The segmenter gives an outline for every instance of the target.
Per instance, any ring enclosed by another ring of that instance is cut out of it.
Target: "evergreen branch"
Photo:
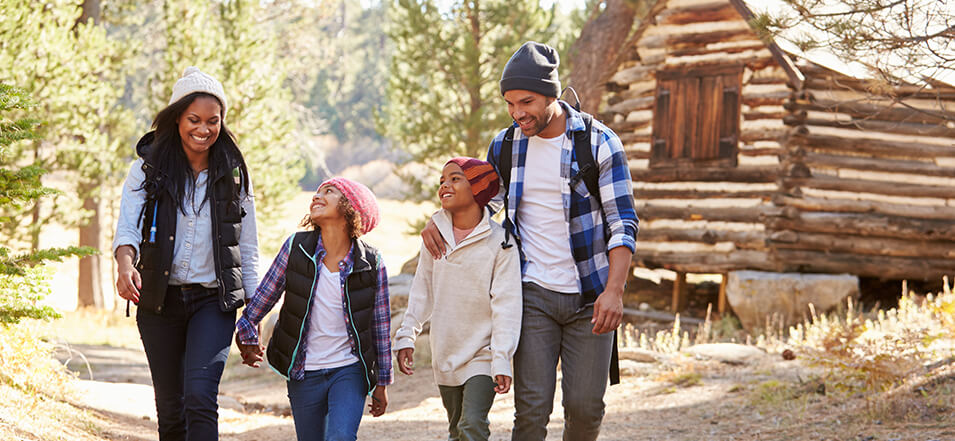
[[[23,254],[10,258],[6,258],[6,252],[0,255],[0,274],[21,276],[25,274],[25,268],[31,268],[44,263],[52,261],[60,262],[67,257],[83,257],[100,254],[99,250],[91,247],[81,247],[71,246],[64,248],[54,248],[38,250],[27,254]]]

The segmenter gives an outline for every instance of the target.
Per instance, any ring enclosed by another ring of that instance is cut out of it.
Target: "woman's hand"
[[[142,282],[140,273],[135,268],[133,264],[133,258],[135,251],[132,246],[124,245],[117,248],[115,256],[117,263],[118,270],[117,285],[117,292],[120,297],[138,304]]]
[[[372,401],[369,405],[370,413],[373,417],[378,417],[384,414],[388,404],[388,398],[385,386],[379,385],[378,384],[372,394]]]
[[[405,348],[399,350],[396,357],[399,370],[406,375],[413,375],[413,356],[414,348]]]

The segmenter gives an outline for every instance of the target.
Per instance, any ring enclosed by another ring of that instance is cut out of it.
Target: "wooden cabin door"
[[[724,166],[735,167],[739,136],[740,104],[740,93],[742,74],[742,65],[687,68],[657,72],[657,82],[652,131],[652,149],[650,161],[650,167],[697,166],[709,167]]]

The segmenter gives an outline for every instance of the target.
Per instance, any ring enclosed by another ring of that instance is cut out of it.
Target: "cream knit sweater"
[[[522,312],[521,275],[518,249],[514,246],[503,250],[500,245],[504,238],[504,230],[499,224],[491,220],[486,209],[483,219],[473,231],[458,244],[447,243],[454,238],[450,214],[442,209],[432,216],[433,221],[445,239],[448,250],[444,258],[437,261],[422,247],[417,269],[411,286],[407,310],[395,337],[393,351],[412,347],[425,322],[431,320],[430,340],[434,375],[437,385],[458,386],[475,375],[511,375],[511,360],[519,342]]]

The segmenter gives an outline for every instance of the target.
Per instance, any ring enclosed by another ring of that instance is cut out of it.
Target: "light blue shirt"
[[[186,194],[182,202],[185,213],[177,209],[176,238],[169,281],[170,285],[199,284],[213,289],[217,286],[215,273],[212,234],[211,201],[202,202],[208,183],[208,170],[204,170],[197,176],[194,194]],[[112,245],[113,255],[119,246],[128,245],[133,247],[137,257],[142,237],[140,219],[145,201],[145,191],[140,188],[146,177],[142,167],[144,161],[140,158],[133,162],[124,185],[115,235]],[[241,259],[242,280],[247,299],[252,297],[259,282],[257,272],[258,252],[253,191],[250,180],[249,193],[242,195],[240,203],[247,214],[242,217],[239,244]]]

